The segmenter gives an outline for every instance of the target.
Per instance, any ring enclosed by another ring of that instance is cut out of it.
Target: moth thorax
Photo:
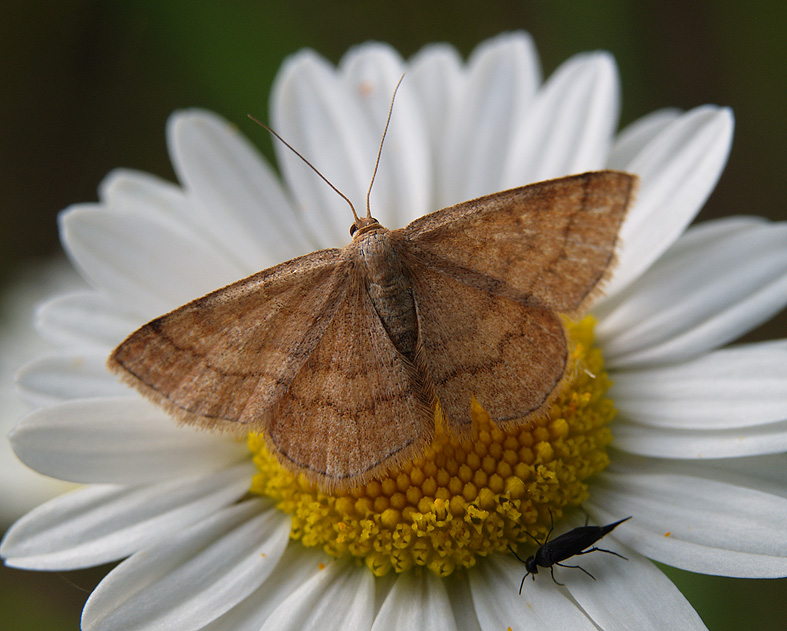
[[[365,268],[367,292],[378,315],[385,329],[397,350],[410,359],[414,358],[416,342],[418,335],[417,321],[411,283],[402,263],[389,238],[389,231],[383,228],[381,230],[367,233],[359,238],[358,246]]]

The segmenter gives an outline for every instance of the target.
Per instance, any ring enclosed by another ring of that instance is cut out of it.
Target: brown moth
[[[350,230],[352,242],[344,248],[322,250],[287,261],[208,294],[144,325],[117,347],[108,360],[109,367],[184,423],[228,432],[261,432],[281,464],[328,489],[346,489],[363,483],[419,455],[433,439],[437,401],[448,431],[463,437],[471,434],[471,396],[475,398],[500,427],[520,425],[543,413],[558,392],[568,361],[567,335],[559,313],[578,318],[586,311],[613,266],[618,230],[631,203],[637,177],[622,172],[600,171],[552,180],[489,195],[423,216],[402,229],[388,230],[369,214],[355,219]]]

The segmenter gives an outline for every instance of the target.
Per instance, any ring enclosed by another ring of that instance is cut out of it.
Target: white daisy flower
[[[607,167],[636,173],[642,178],[637,202],[623,226],[619,262],[605,299],[595,306],[596,331],[588,318],[570,328],[584,367],[542,424],[505,434],[477,413],[478,437],[469,445],[439,436],[425,456],[391,475],[344,494],[325,495],[280,468],[255,435],[245,443],[183,427],[110,375],[103,366],[111,349],[142,323],[228,282],[314,249],[346,245],[350,217],[345,203],[291,153],[277,145],[283,182],[231,125],[211,113],[191,109],[171,117],[168,140],[180,187],[137,172],[114,171],[101,186],[99,203],[73,206],[60,216],[64,247],[94,290],[60,296],[39,311],[39,331],[59,350],[25,367],[17,379],[22,396],[37,406],[10,435],[14,451],[34,470],[88,486],[41,506],[13,525],[0,549],[8,565],[30,569],[67,570],[124,559],[92,593],[83,611],[83,629],[337,629],[704,628],[699,616],[649,558],[688,570],[737,577],[787,576],[785,457],[787,446],[787,340],[718,349],[782,309],[787,295],[787,227],[744,216],[687,228],[713,188],[727,158],[734,124],[730,110],[714,106],[654,113],[615,136],[619,102],[616,66],[608,53],[578,54],[542,84],[535,50],[528,36],[518,32],[483,42],[465,64],[449,45],[430,46],[406,62],[386,44],[366,44],[350,51],[335,68],[310,50],[289,58],[277,77],[272,96],[272,125],[348,196],[362,207],[393,86],[404,73],[370,206],[385,227],[401,227],[424,213],[470,198],[538,180]],[[575,570],[556,568],[561,588],[544,575],[517,592],[525,569],[506,548],[532,553],[529,535],[543,539],[554,516],[557,534],[582,523],[581,505],[596,525],[632,516],[601,544],[629,560],[595,552],[579,559],[596,581]]]

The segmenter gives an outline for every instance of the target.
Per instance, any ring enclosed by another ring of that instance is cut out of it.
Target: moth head
[[[349,229],[350,235],[354,237],[380,225],[378,220],[370,216],[366,216],[362,217],[357,217]]]
[[[535,576],[538,572],[538,567],[536,563],[535,554],[526,559],[525,564],[526,569],[529,575],[533,575],[533,579],[535,579]]]

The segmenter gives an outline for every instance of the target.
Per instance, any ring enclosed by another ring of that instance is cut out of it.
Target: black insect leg
[[[551,574],[552,579],[554,583],[560,586],[564,586],[564,584],[557,581],[554,576],[554,565],[553,565],[549,567]],[[562,566],[565,567],[573,567],[571,566]],[[556,565],[561,565],[558,563],[556,563]]]
[[[591,548],[586,550],[578,553],[574,556],[587,554],[594,551],[599,551],[611,554],[616,556],[624,560],[628,560],[626,557],[616,552],[609,550],[596,547]]]
[[[589,572],[580,566],[576,565],[575,566],[565,565],[561,563],[554,564],[564,568],[579,569],[584,573],[590,577],[591,579],[596,580],[594,576]]]

